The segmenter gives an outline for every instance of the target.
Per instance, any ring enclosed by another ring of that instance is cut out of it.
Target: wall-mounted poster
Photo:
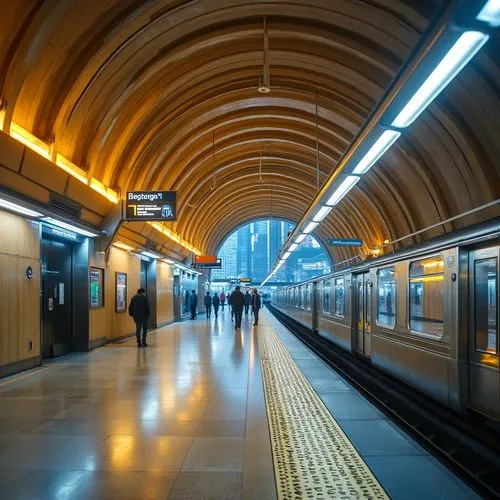
[[[95,308],[104,307],[104,269],[99,268],[95,267],[90,267],[90,307]]]
[[[116,290],[115,294],[116,298],[116,312],[125,312],[127,308],[127,274],[125,273],[115,272],[116,284]]]

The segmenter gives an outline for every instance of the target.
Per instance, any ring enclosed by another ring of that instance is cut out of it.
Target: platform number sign
[[[132,192],[127,192],[125,210],[125,220],[131,220],[156,221],[176,221],[176,191],[134,191]]]

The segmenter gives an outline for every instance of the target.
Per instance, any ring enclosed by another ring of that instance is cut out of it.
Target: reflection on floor
[[[149,336],[147,348],[138,349],[132,340],[100,349],[88,354],[74,354],[60,358],[43,368],[0,381],[0,498],[43,499],[117,498],[121,499],[212,498],[275,498],[275,488],[257,345],[249,317],[243,319],[242,331],[234,331],[227,311],[216,321],[204,318],[168,326]]]

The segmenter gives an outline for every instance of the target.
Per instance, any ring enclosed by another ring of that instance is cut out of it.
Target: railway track
[[[305,344],[354,386],[383,412],[416,439],[421,445],[464,480],[480,495],[484,498],[500,499],[500,439],[497,433],[479,422],[467,420],[420,394],[416,393],[414,389],[373,367],[367,360],[349,354],[275,308],[270,304],[265,304],[275,317]]]

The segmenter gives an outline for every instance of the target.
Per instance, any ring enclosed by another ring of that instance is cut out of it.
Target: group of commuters
[[[218,318],[219,306],[223,311],[227,299],[228,304],[231,309],[231,319],[235,321],[235,329],[240,329],[242,320],[243,310],[248,315],[250,307],[254,316],[254,326],[258,325],[259,313],[262,304],[260,296],[256,288],[251,295],[247,289],[244,295],[238,285],[233,292],[226,296],[223,290],[219,296],[215,291],[212,297],[209,291],[204,298],[207,320],[211,317],[212,306],[213,307],[215,318]],[[148,299],[144,288],[140,288],[132,298],[130,302],[128,310],[129,314],[134,320],[136,327],[136,337],[138,347],[147,347],[147,331],[150,314],[150,308]],[[196,319],[197,315],[198,297],[195,290],[192,290],[189,299],[189,305],[191,313],[191,320]]]
[[[254,318],[254,326],[258,325],[259,313],[262,304],[260,296],[256,288],[251,295],[247,289],[245,294],[242,293],[241,289],[238,285],[227,297],[224,292],[221,292],[220,297],[216,291],[212,296],[210,292],[207,292],[204,298],[204,302],[207,320],[211,317],[213,307],[215,318],[218,318],[219,306],[224,310],[226,299],[231,310],[231,319],[235,321],[235,329],[241,328],[241,323],[243,314],[243,310],[247,316],[251,307]]]

